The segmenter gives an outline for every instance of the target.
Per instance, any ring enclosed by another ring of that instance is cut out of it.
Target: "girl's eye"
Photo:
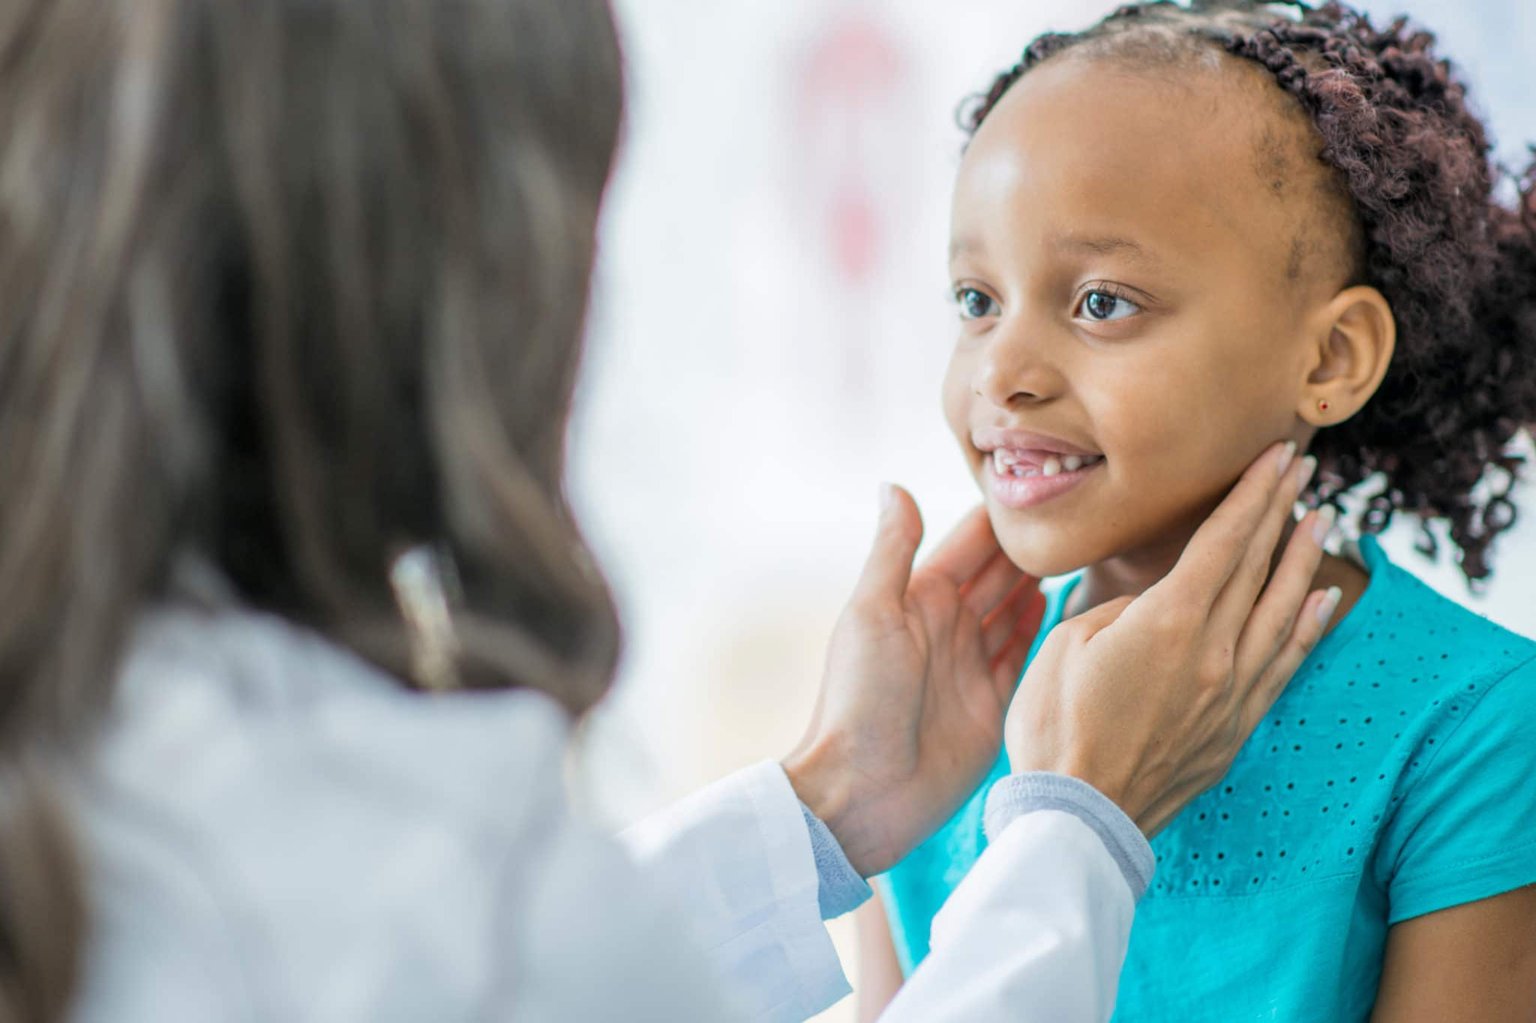
[[[1089,319],[1099,322],[1110,322],[1125,319],[1141,311],[1139,306],[1125,298],[1105,290],[1092,290],[1085,295],[1081,304],[1082,313]]]
[[[962,319],[979,319],[996,315],[997,309],[995,301],[989,296],[975,288],[963,287],[956,290],[955,295]]]

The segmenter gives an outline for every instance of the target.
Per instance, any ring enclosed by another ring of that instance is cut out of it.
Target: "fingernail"
[[[1298,474],[1297,493],[1304,491],[1315,473],[1317,462],[1315,457],[1309,455],[1301,460],[1301,467]]]
[[[1318,510],[1313,529],[1314,537],[1319,546],[1324,546],[1332,531],[1336,518],[1336,508],[1331,505],[1325,505]]]
[[[895,490],[893,484],[886,482],[880,484],[879,492],[880,512],[882,518],[892,509],[895,498]]]
[[[1342,591],[1337,585],[1328,589],[1324,598],[1317,610],[1319,622],[1324,626],[1329,623],[1338,607],[1342,597]]]
[[[1279,457],[1277,475],[1283,476],[1291,464],[1295,454],[1297,446],[1294,441],[1288,441],[1285,445]]]

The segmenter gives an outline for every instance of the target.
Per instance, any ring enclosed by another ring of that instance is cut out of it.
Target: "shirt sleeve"
[[[1114,1006],[1119,975],[1127,950],[1136,901],[1121,868],[1096,829],[1080,815],[1067,809],[1039,809],[1021,814],[1005,825],[933,921],[933,951],[903,985],[880,1023],[962,1023],[1004,1019],[1030,1023],[1083,1023],[1108,1020]]]
[[[1500,894],[1536,882],[1536,787],[1536,744],[1531,737],[1536,725],[1536,659],[1530,659],[1502,677],[1483,684],[1469,681],[1461,707],[1454,697],[1443,702],[1447,714],[1420,739],[1399,803],[1382,833],[1375,873],[1389,894],[1389,924]]]

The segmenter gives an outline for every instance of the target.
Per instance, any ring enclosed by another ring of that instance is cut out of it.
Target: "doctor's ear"
[[[1352,417],[1375,393],[1386,373],[1395,348],[1396,323],[1389,303],[1376,288],[1358,285],[1342,291],[1320,310],[1312,336],[1316,341],[1306,361],[1307,376],[1301,392],[1301,404],[1297,411],[1300,418],[1314,427],[1334,426]]]

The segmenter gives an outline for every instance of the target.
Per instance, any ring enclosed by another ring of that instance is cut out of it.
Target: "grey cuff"
[[[1005,827],[1024,814],[1039,810],[1059,810],[1076,816],[1096,832],[1123,873],[1135,900],[1139,900],[1147,889],[1155,868],[1155,858],[1148,841],[1132,820],[1111,800],[1088,783],[1074,777],[1046,772],[1026,772],[1007,775],[993,785],[986,798],[983,824],[989,842],[995,840]]]
[[[843,849],[828,827],[802,802],[801,807],[810,835],[815,864],[819,880],[818,897],[821,918],[825,921],[849,913],[873,895],[871,888],[852,866]]]

